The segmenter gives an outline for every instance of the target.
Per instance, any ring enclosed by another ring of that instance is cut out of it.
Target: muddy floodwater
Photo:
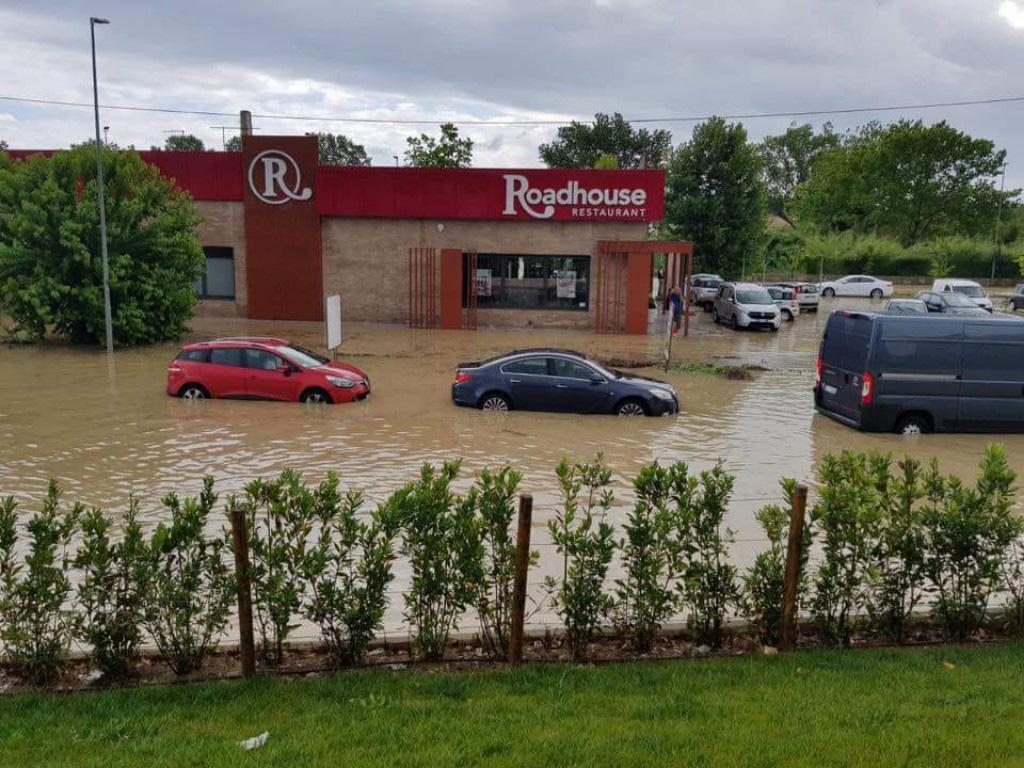
[[[784,475],[810,481],[823,455],[846,448],[883,450],[940,460],[943,469],[972,479],[984,447],[995,440],[1006,444],[1015,470],[1024,474],[1024,436],[938,435],[915,437],[861,434],[814,413],[811,392],[817,346],[827,309],[820,313],[803,315],[777,332],[737,332],[717,327],[700,311],[694,318],[691,337],[673,342],[673,363],[752,364],[766,368],[744,382],[702,373],[663,373],[651,367],[642,372],[670,380],[681,393],[682,413],[661,419],[526,413],[488,414],[452,406],[450,388],[456,363],[523,347],[552,346],[573,348],[608,360],[658,360],[665,340],[657,336],[642,338],[547,330],[426,331],[379,325],[346,325],[341,357],[367,370],[374,390],[364,403],[324,407],[287,403],[225,401],[185,402],[165,395],[165,368],[178,349],[174,344],[117,352],[111,362],[104,353],[61,346],[0,347],[0,495],[14,494],[28,515],[44,493],[48,478],[58,478],[70,498],[110,509],[122,508],[131,492],[141,498],[145,518],[153,522],[162,516],[159,500],[165,492],[196,493],[205,474],[213,475],[221,494],[240,490],[248,480],[296,467],[314,482],[335,469],[346,486],[362,489],[373,502],[415,477],[422,463],[462,457],[464,486],[480,468],[511,464],[524,473],[523,490],[534,494],[535,539],[542,554],[541,572],[552,572],[555,554],[544,527],[558,503],[554,468],[561,458],[585,462],[600,452],[617,476],[618,518],[630,501],[628,481],[644,463],[683,461],[700,470],[721,460],[737,479],[728,521],[737,536],[733,559],[745,565],[759,548],[761,538],[753,517],[760,504],[778,500],[778,481]],[[269,333],[322,349],[323,329],[317,324],[197,319],[190,338]]]

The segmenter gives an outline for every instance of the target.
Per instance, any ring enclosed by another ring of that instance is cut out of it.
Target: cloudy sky
[[[88,16],[104,16],[113,23],[97,29],[102,103],[117,105],[274,114],[429,121],[562,121],[617,110],[630,119],[831,109],[1024,96],[1024,0],[358,0],[207,0],[203,2],[0,0],[0,96],[76,101],[91,101]],[[990,138],[1009,151],[1008,186],[1024,186],[1024,102],[995,105],[801,119],[846,128],[875,117],[945,119],[975,135]],[[0,137],[14,147],[53,147],[88,138],[93,128],[90,110],[39,106],[0,100]],[[101,118],[112,141],[144,147],[162,143],[168,131],[185,130],[218,147],[222,131],[211,126],[237,124],[237,118],[106,110]],[[554,126],[463,125],[462,130],[477,142],[475,164],[482,166],[538,166],[537,145],[553,136]],[[290,133],[321,129],[345,133],[366,146],[376,164],[391,164],[404,151],[406,135],[430,128],[404,124],[319,123],[263,118],[255,122],[263,133]],[[784,130],[792,117],[744,120],[753,138]],[[688,138],[693,122],[667,123],[678,143]]]

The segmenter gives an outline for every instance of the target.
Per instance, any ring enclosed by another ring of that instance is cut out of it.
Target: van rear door
[[[867,370],[870,344],[874,325],[873,317],[857,313],[835,312],[828,320],[820,350],[821,381],[818,394],[818,406],[858,423],[860,419],[863,374]]]

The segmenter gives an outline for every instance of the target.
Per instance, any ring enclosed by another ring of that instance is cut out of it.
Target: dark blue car
[[[669,384],[653,379],[630,375],[608,369],[578,353],[554,349],[535,349],[515,352],[485,361],[459,364],[452,390],[454,404],[494,411],[525,410],[594,414],[644,415],[659,416],[679,412],[679,400],[675,389]]]

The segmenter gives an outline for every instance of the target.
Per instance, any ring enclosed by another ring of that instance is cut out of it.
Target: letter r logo
[[[262,202],[273,205],[278,205],[293,201],[308,201],[312,196],[311,188],[302,186],[301,172],[297,163],[291,156],[281,150],[271,149],[257,154],[251,162],[248,171],[248,179],[250,190]]]

